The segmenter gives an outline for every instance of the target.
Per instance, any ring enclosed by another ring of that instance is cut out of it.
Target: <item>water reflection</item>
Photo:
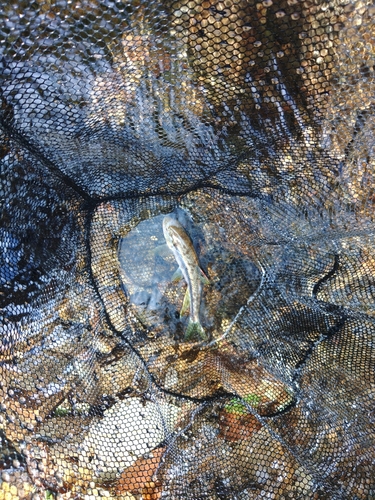
[[[122,276],[126,293],[130,302],[135,308],[139,319],[149,328],[155,328],[169,316],[176,317],[176,307],[168,298],[168,292],[172,279],[173,271],[172,266],[174,262],[173,255],[162,255],[157,252],[157,247],[165,243],[162,227],[163,215],[158,216],[142,221],[120,241],[119,250],[119,259],[123,271]],[[173,328],[175,322],[171,321],[169,325]],[[176,333],[172,330],[172,334]]]

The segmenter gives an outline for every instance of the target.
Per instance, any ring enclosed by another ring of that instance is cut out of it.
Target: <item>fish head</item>
[[[166,215],[163,220],[163,230],[168,230],[168,228],[172,225],[177,222],[177,220],[174,216],[170,215]]]
[[[175,239],[181,227],[181,225],[176,218],[170,215],[166,215],[163,220],[163,232],[168,246],[174,245],[173,244]]]

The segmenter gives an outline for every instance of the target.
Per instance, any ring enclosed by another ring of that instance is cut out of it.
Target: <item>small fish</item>
[[[203,284],[210,283],[199,265],[199,261],[192,242],[181,223],[174,216],[168,215],[163,219],[163,230],[167,245],[172,252],[179,266],[179,270],[187,284],[188,285],[180,315],[182,315],[190,307],[190,314],[189,321],[185,335],[185,341],[197,334],[203,340],[207,340],[207,336],[200,322],[199,315]],[[174,278],[179,275],[175,272]]]

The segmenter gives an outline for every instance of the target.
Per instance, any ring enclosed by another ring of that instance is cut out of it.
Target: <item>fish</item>
[[[166,215],[163,220],[163,231],[167,246],[172,252],[179,266],[178,270],[174,275],[173,280],[183,277],[187,284],[187,288],[180,316],[188,309],[190,309],[189,322],[185,334],[184,339],[189,340],[196,335],[202,340],[209,339],[201,324],[199,316],[203,284],[208,284],[209,280],[199,265],[199,260],[190,237],[180,222],[173,215]]]

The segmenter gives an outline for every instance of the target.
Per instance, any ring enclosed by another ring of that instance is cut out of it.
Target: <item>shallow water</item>
[[[161,214],[141,222],[121,239],[119,246],[119,259],[122,270],[122,281],[125,292],[141,323],[148,329],[154,329],[158,332],[181,339],[185,330],[189,315],[179,317],[187,285],[183,279],[177,282],[172,277],[179,267],[172,253],[166,246],[162,225],[165,214]],[[221,335],[226,324],[232,320],[257,287],[260,279],[259,272],[253,263],[245,256],[230,251],[222,244],[230,235],[210,231],[215,221],[203,226],[199,225],[188,210],[177,208],[174,213],[184,227],[191,238],[201,266],[210,282],[203,287],[200,311],[200,318],[204,329],[214,336]],[[218,233],[221,239],[214,238]]]

